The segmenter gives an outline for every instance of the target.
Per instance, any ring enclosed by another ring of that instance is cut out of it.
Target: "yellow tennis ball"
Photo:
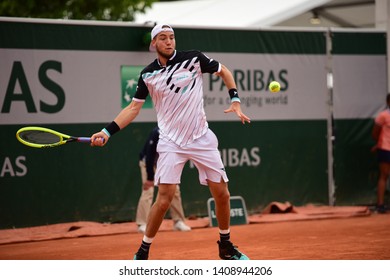
[[[269,85],[269,90],[274,93],[275,93],[280,91],[280,86],[279,82],[275,81],[272,81]]]

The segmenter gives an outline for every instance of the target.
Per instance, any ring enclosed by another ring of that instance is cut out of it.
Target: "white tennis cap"
[[[162,32],[166,32],[166,31],[174,33],[174,31],[172,27],[170,25],[166,24],[159,24],[155,26],[154,27],[151,32],[151,40],[153,40],[158,34]],[[152,45],[152,43],[150,43],[149,49],[150,51],[154,51],[156,50]]]
[[[172,27],[170,25],[166,24],[158,24],[152,29],[151,34],[151,40],[153,40],[155,36],[156,36],[161,32],[167,31],[170,32],[174,33],[174,31]]]

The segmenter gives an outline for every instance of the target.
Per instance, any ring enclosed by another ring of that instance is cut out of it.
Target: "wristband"
[[[104,129],[102,129],[103,134],[104,133],[109,137],[111,137],[111,135],[107,130],[105,127]]]
[[[109,137],[110,137],[120,130],[120,128],[115,121],[114,121],[109,124],[103,129],[101,130]]]
[[[236,97],[234,97],[231,99],[231,103],[236,102],[241,103],[240,98]]]
[[[231,99],[231,102],[239,102],[240,104],[240,99],[238,95],[237,89],[233,88],[228,90],[229,94],[229,95]]]

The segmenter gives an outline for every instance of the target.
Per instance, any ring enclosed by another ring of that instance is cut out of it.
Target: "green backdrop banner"
[[[138,163],[138,154],[142,147],[146,136],[156,123],[134,123],[113,137],[104,148],[95,148],[83,143],[71,143],[57,148],[35,149],[23,145],[16,140],[15,133],[21,126],[15,125],[2,126],[2,130],[0,158],[2,159],[1,170],[0,220],[2,228],[19,227],[82,220],[88,220],[104,222],[114,222],[134,220],[136,207],[141,191],[141,181]],[[239,195],[244,198],[249,212],[253,213],[259,211],[271,201],[289,201],[296,205],[314,202],[323,204],[327,204],[326,149],[326,123],[322,121],[295,121],[271,122],[254,122],[244,126],[238,122],[213,122],[209,125],[219,138],[219,147],[230,180],[229,185],[231,195]],[[200,185],[196,168],[187,163],[184,171],[181,185],[184,211],[186,215],[207,216],[207,203],[210,193],[207,187]],[[73,135],[89,135],[101,129],[104,124],[51,125],[50,128]]]

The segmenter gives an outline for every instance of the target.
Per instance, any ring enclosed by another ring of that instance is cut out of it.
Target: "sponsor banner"
[[[147,52],[74,51],[5,49],[0,49],[1,66],[0,89],[0,124],[85,123],[110,122],[130,100],[130,96],[134,95],[139,71],[155,59],[155,54]],[[327,97],[325,64],[327,58],[322,55],[285,55],[251,54],[209,53],[208,55],[226,65],[232,72],[236,80],[244,112],[254,120],[317,119],[325,119],[327,112],[326,101]],[[220,121],[237,120],[233,114],[227,115],[223,113],[230,103],[227,91],[221,79],[217,75],[204,75],[205,108],[209,121]],[[149,99],[137,120],[137,122],[156,121],[155,112]],[[281,91],[277,93],[270,93],[267,86],[273,79],[281,82]]]
[[[228,67],[234,75],[241,101],[243,111],[253,120],[315,120],[326,119],[328,108],[327,109],[326,62],[326,55],[287,55],[241,54],[219,54],[215,53],[208,55]],[[205,84],[205,111],[214,121],[233,120],[238,118],[232,114],[228,116],[222,112],[230,105],[230,99],[227,95],[227,90],[223,85],[222,79],[214,75]],[[271,93],[268,88],[269,83],[275,80],[281,83],[281,90],[277,93]]]
[[[111,121],[121,109],[121,65],[147,65],[154,57],[151,53],[83,51],[24,50],[0,49],[1,64],[0,89],[1,115],[0,124],[51,123],[94,123]],[[142,120],[149,119],[153,121],[153,117],[145,116]]]

